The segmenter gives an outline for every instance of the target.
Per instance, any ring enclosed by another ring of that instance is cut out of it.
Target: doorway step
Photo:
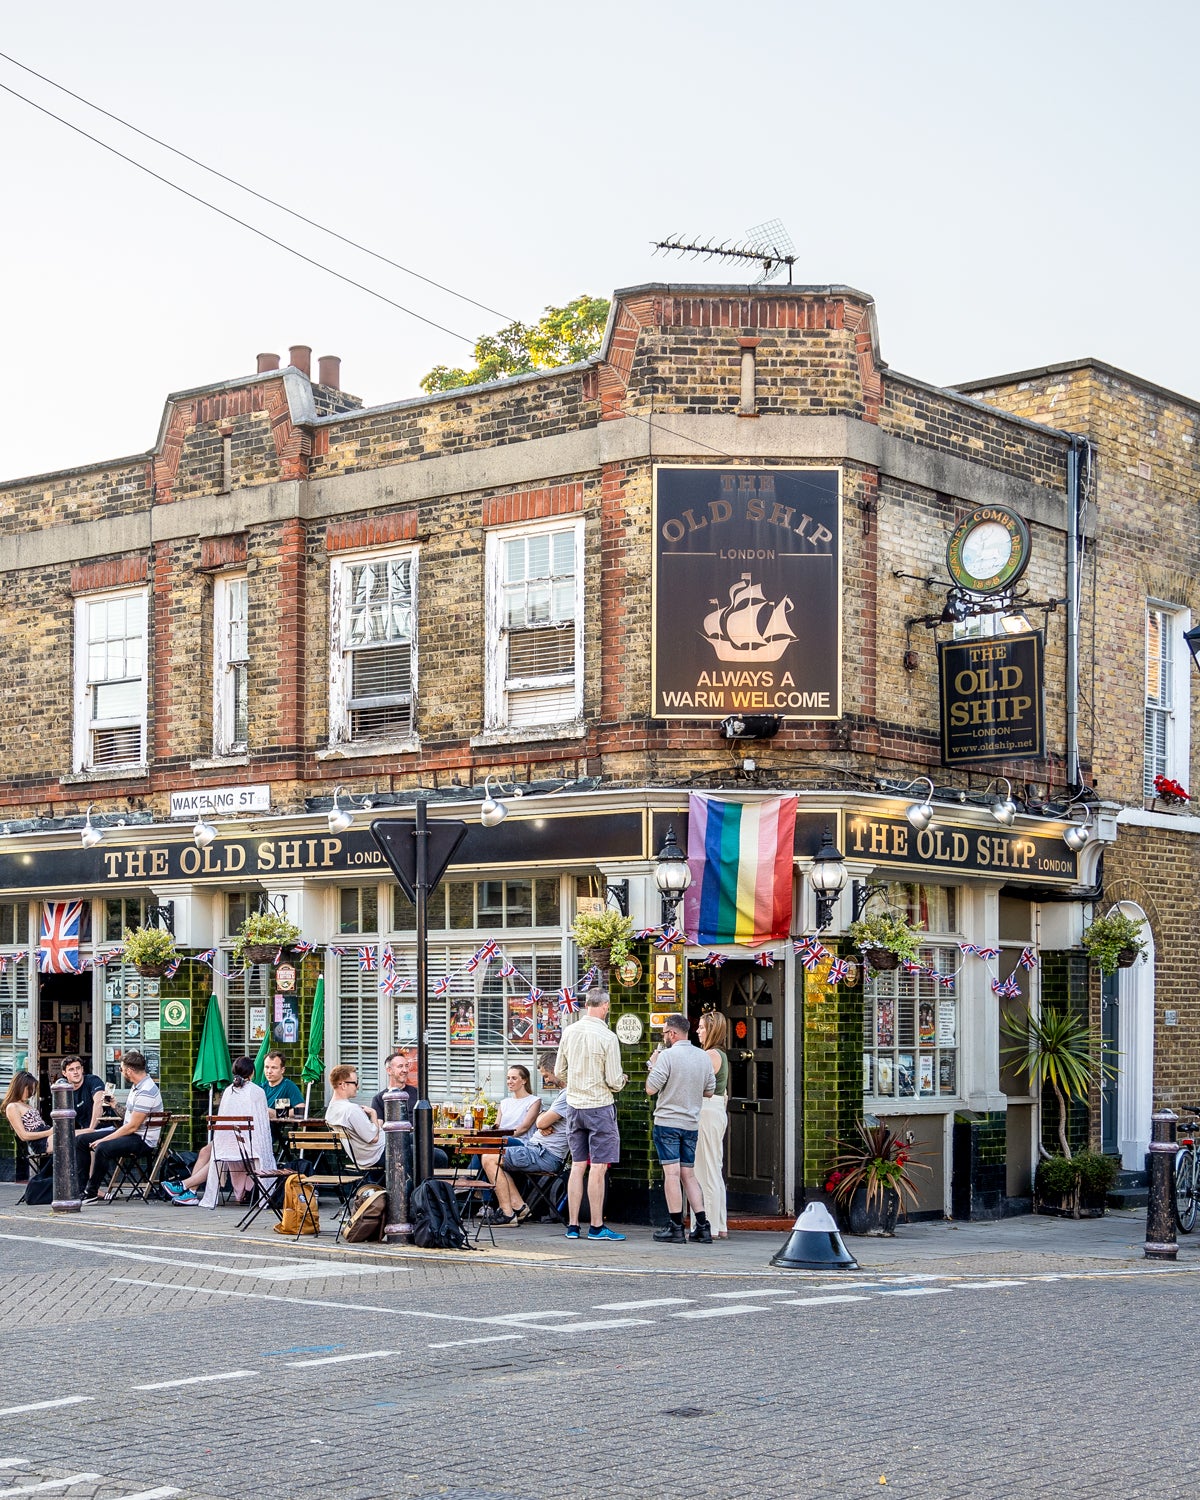
[[[1146,1171],[1128,1171],[1122,1170],[1118,1175],[1113,1187],[1109,1191],[1106,1198],[1106,1206],[1113,1209],[1129,1209],[1147,1207],[1149,1199],[1148,1180]]]
[[[749,1215],[737,1216],[730,1214],[727,1219],[729,1231],[755,1231],[764,1230],[777,1233],[781,1231],[788,1232],[795,1226],[796,1216],[760,1215]]]

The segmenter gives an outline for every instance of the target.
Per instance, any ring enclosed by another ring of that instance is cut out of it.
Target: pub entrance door
[[[729,1022],[730,1094],[728,1104],[727,1163],[728,1206],[731,1212],[774,1214],[780,1212],[783,1163],[782,1141],[784,1068],[783,1063],[783,965],[768,970],[748,962],[730,961],[720,968],[720,1008]]]

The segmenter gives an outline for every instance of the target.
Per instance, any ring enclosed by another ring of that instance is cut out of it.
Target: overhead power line
[[[73,123],[7,85],[0,82],[1,90],[61,124],[168,187],[256,235],[302,261],[412,317],[474,348],[476,340],[453,330],[316,259],[184,187]]]
[[[351,247],[435,288],[509,322],[516,321],[511,316],[399,263],[335,230],[314,220],[207,164],[112,112],[0,50],[0,58],[154,144],[242,191]]]

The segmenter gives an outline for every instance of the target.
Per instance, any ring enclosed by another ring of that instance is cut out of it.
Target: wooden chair
[[[141,1151],[132,1152],[117,1159],[107,1186],[101,1195],[107,1202],[117,1201],[127,1193],[131,1196],[148,1183],[151,1170],[157,1162],[160,1170],[159,1147],[163,1133],[173,1134],[172,1116],[166,1111],[149,1112],[137,1133],[146,1149]],[[156,1130],[160,1133],[153,1145],[147,1144],[147,1137]],[[144,1200],[147,1196],[144,1191],[141,1195]]]
[[[152,1162],[143,1182],[133,1187],[133,1192],[147,1202],[153,1197],[165,1197],[160,1184],[170,1154],[172,1140],[182,1118],[177,1115],[168,1115],[161,1128],[158,1145],[154,1152]]]

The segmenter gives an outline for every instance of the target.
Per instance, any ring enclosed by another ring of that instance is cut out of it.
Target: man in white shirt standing
[[[384,1136],[374,1110],[357,1104],[355,1096],[359,1085],[358,1067],[343,1064],[335,1066],[329,1074],[333,1096],[325,1112],[326,1123],[344,1130],[352,1154],[357,1165],[364,1170],[376,1167],[383,1155],[385,1147]]]
[[[618,1162],[620,1146],[614,1099],[627,1080],[621,1066],[619,1042],[608,1026],[609,996],[598,990],[590,990],[585,1001],[585,1015],[564,1030],[554,1073],[565,1082],[566,1103],[570,1106],[568,1140],[572,1161],[568,1185],[568,1239],[579,1240],[584,1177],[587,1172],[590,1216],[589,1240],[623,1240],[625,1236],[608,1228],[603,1221],[606,1174],[609,1166]]]

